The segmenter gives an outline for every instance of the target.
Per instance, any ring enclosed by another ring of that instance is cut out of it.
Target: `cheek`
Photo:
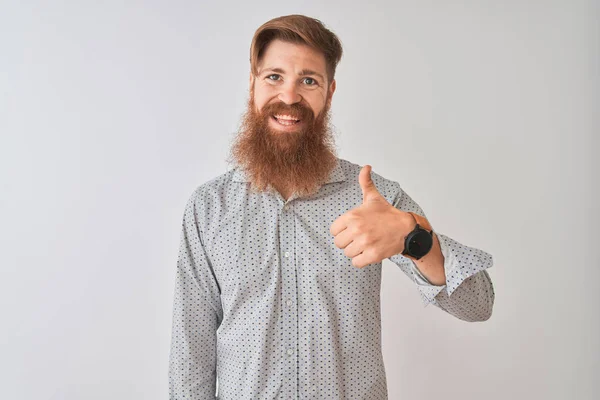
[[[254,103],[257,109],[258,110],[262,110],[262,109],[268,102],[270,98],[268,94],[269,93],[260,92],[256,92],[254,96]]]
[[[254,103],[257,108],[262,108],[264,102],[262,98],[259,94],[255,93],[254,92],[253,101]]]
[[[305,99],[308,103],[312,109],[316,116],[318,114],[324,109],[326,101],[326,97],[325,99],[321,94],[316,93],[305,96]]]
[[[315,117],[317,116],[323,111],[325,103],[319,100],[320,101],[316,101],[309,103],[311,107]]]

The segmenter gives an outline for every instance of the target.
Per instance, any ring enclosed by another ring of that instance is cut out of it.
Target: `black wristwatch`
[[[405,238],[404,249],[401,254],[411,259],[418,260],[427,254],[431,249],[433,245],[433,230],[427,219],[417,214],[411,212],[407,212],[412,215],[417,224],[413,231],[410,232]]]

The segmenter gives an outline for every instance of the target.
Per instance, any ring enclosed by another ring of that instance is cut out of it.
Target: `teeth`
[[[289,125],[293,125],[297,123],[296,121],[290,120],[280,119],[282,120],[277,119],[277,121],[279,124],[288,126]]]
[[[298,119],[293,117],[289,115],[274,115],[275,118],[285,120],[298,121]]]

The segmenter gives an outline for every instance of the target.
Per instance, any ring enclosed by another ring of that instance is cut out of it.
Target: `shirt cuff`
[[[434,302],[434,298],[447,286],[445,285],[434,285],[427,280],[422,274],[417,267],[413,259],[411,259],[412,274],[421,296],[424,304],[426,305]]]
[[[414,261],[412,260],[413,276],[425,305],[435,302],[434,297],[445,288],[449,297],[453,293],[464,280],[475,274],[492,266],[494,261],[490,253],[475,248],[469,247],[458,242],[447,236],[434,232],[437,236],[440,244],[440,248],[444,258],[444,267],[446,279],[446,284],[441,286],[437,286],[430,283],[422,274],[418,269]]]

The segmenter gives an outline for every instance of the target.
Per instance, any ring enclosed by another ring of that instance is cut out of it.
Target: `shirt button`
[[[289,252],[285,252],[284,254],[286,258],[289,257],[290,253]]]
[[[293,353],[293,349],[288,349],[287,352],[288,355],[292,355]]]
[[[291,300],[287,300],[286,304],[289,306],[292,306],[293,302]]]

